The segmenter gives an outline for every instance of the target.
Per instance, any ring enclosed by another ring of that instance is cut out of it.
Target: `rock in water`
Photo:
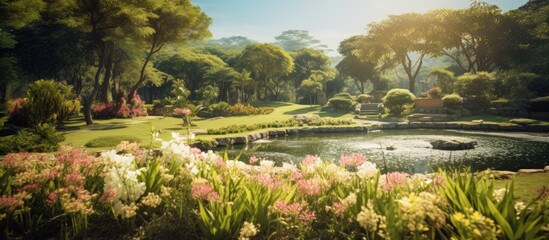
[[[439,139],[431,140],[430,142],[433,148],[433,149],[448,150],[461,150],[474,149],[477,144],[477,141],[467,138],[452,138],[448,139]]]

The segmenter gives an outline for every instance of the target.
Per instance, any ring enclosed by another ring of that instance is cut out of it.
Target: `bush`
[[[491,102],[489,97],[487,96],[472,96],[467,98],[464,101],[464,107],[468,109],[485,109],[490,107]]]
[[[19,131],[16,135],[6,137],[1,141],[0,146],[0,155],[4,155],[8,153],[21,152],[51,152],[56,151],[59,147],[59,143],[64,140],[64,136],[58,133],[52,125],[48,124],[41,124],[35,127],[37,128],[32,130],[28,129],[23,129]]]
[[[463,104],[463,98],[457,94],[455,93],[451,94],[446,96],[442,98],[443,104],[444,107],[451,108],[457,108]]]
[[[353,120],[351,119],[347,119],[327,118],[312,118],[308,123],[308,125],[313,126],[318,126],[331,125],[335,126],[340,125],[349,125],[353,124]]]
[[[537,123],[537,120],[525,118],[518,118],[516,119],[512,119],[508,121],[511,123],[512,123],[525,126],[525,125],[529,125]]]
[[[297,126],[300,123],[292,118],[288,120],[284,121],[276,121],[267,123],[263,123],[248,125],[233,125],[225,127],[214,129],[208,129],[206,134],[215,135],[219,135],[235,133],[239,133],[257,130],[260,129],[272,128],[289,127]]]
[[[530,105],[529,110],[535,112],[549,112],[549,96],[543,96],[545,97],[541,97],[530,100]]]
[[[373,98],[371,98],[373,97],[367,94],[360,94],[357,98],[357,102],[362,103],[366,103],[371,102]]]
[[[437,87],[435,87],[431,88],[428,92],[428,96],[429,94],[430,98],[435,99],[439,99],[441,96],[442,91],[441,88]]]
[[[354,103],[351,99],[349,99],[341,97],[335,97],[328,100],[328,105],[337,110],[346,111],[352,110]]]
[[[468,97],[477,96],[489,96],[493,95],[494,84],[495,80],[495,75],[492,73],[483,72],[479,72],[475,74],[466,73],[458,78],[455,83],[455,88],[458,93],[462,96]]]
[[[490,104],[492,108],[502,109],[505,108],[509,108],[511,106],[509,100],[505,99],[499,99],[491,101],[491,104]]]
[[[29,116],[27,104],[28,103],[28,99],[24,98],[19,98],[7,101],[6,106],[8,113],[8,122],[16,125],[25,127],[28,126],[29,120]]]
[[[252,115],[260,115],[269,114],[273,112],[275,108],[271,107],[254,107],[249,105],[245,105],[238,103],[230,107],[229,112],[231,116]]]
[[[64,95],[60,91],[58,85],[60,84],[50,80],[39,80],[28,85],[27,93],[26,93],[28,100],[29,125],[32,127],[37,127],[38,125],[45,124],[55,125],[56,123],[57,117],[61,111],[64,100]]]
[[[133,100],[129,103],[122,97],[118,102],[106,104],[102,103],[92,109],[93,118],[100,119],[125,118],[131,118],[141,116],[147,116],[147,112],[144,103],[137,94],[133,98]]]
[[[209,112],[210,112],[215,116],[229,116],[229,109],[232,107],[226,102],[220,102],[210,105],[208,108]]]
[[[391,115],[400,115],[404,113],[413,107],[414,101],[417,98],[409,90],[405,89],[397,89],[399,88],[390,90],[387,94],[383,99],[384,108],[388,109]]]
[[[334,98],[341,98],[346,99],[353,100],[352,96],[348,93],[344,92],[345,93],[339,93],[334,95]]]
[[[141,143],[141,139],[133,136],[127,135],[121,135],[117,136],[105,136],[96,138],[89,141],[85,144],[85,146],[91,148],[110,147],[114,147],[121,143],[122,141],[133,142]]]

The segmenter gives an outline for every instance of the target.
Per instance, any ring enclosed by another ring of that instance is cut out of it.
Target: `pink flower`
[[[320,162],[320,158],[317,156],[308,155],[304,158],[303,163],[303,164],[308,165],[312,165],[317,163]]]
[[[335,215],[341,216],[346,210],[346,206],[343,204],[339,202],[335,202],[332,206],[331,210],[333,211]]]
[[[12,211],[19,207],[23,206],[24,205],[24,201],[20,198],[18,198],[14,196],[5,195],[0,197],[0,209],[7,209],[10,211]]]
[[[298,181],[296,185],[297,187],[297,191],[301,194],[305,196],[316,196],[321,194],[321,190],[320,183],[317,179],[303,179]]]
[[[262,185],[268,188],[272,189],[276,189],[282,186],[283,185],[282,182],[279,181],[271,176],[270,174],[266,173],[261,173],[252,177],[253,179]]]
[[[174,114],[175,114],[187,116],[191,114],[193,112],[188,108],[176,108],[173,110]]]
[[[275,209],[284,214],[285,215],[296,215],[300,213],[303,207],[302,204],[298,203],[289,204],[283,201],[280,201],[275,203]]]
[[[316,216],[314,211],[304,210],[298,217],[299,219],[303,225],[307,225],[310,222],[316,220]]]
[[[199,155],[202,151],[198,148],[190,148],[190,152],[195,155]]]
[[[254,164],[259,161],[259,160],[260,159],[255,156],[251,156],[249,159],[249,163],[253,165]]]
[[[362,156],[364,155],[356,154],[352,154],[354,155],[346,156],[341,156],[340,160],[339,161],[340,164],[345,167],[355,167],[359,166],[364,162],[366,161],[366,157]]]
[[[77,172],[72,172],[74,173],[67,174],[64,179],[67,184],[67,185],[78,186],[82,185],[83,183],[84,178]]]
[[[401,172],[392,172],[381,177],[380,182],[383,186],[385,190],[390,190],[395,188],[404,184],[406,184],[409,174]]]
[[[213,187],[208,183],[196,183],[198,184],[193,184],[192,189],[192,197],[196,199],[199,199],[213,201],[219,201],[220,197],[218,193],[214,191]]]
[[[115,189],[111,188],[106,191],[105,190],[99,199],[99,202],[104,203],[111,203],[114,199],[116,195],[117,194]]]

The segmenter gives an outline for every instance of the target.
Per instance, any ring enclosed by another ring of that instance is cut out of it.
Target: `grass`
[[[549,187],[549,173],[534,173],[532,174],[519,174],[514,176],[514,180],[515,196],[524,201],[529,201],[536,198],[539,194],[539,190],[545,187]],[[505,188],[510,180],[495,180],[495,188]]]
[[[142,144],[149,144],[151,140],[151,127],[156,131],[161,130],[160,138],[166,140],[171,139],[171,132],[185,133],[181,118],[148,116],[150,117],[140,117],[132,119],[124,119],[94,120],[94,124],[90,126],[86,126],[82,117],[72,119],[66,122],[65,126],[61,131],[65,134],[66,140],[60,144],[65,145],[72,145],[78,147],[84,147],[86,143],[92,140],[106,135],[111,136],[120,136],[129,135],[141,139]],[[355,116],[349,113],[333,112],[326,112],[322,111],[320,106],[301,105],[283,102],[255,102],[251,105],[258,106],[265,106],[276,107],[272,113],[264,115],[246,116],[239,116],[220,118],[205,119],[199,118],[193,119],[193,125],[192,130],[203,130],[243,124],[254,124],[266,122],[283,121],[288,119],[297,114],[311,113],[320,115],[322,117],[345,118],[351,118]],[[208,139],[218,137],[217,135],[210,135],[202,137]],[[96,150],[108,148],[109,147],[95,147],[89,150]],[[158,146],[158,142],[153,146]]]
[[[474,116],[469,116],[460,118],[457,122],[459,123],[463,123],[467,124],[470,123],[475,120],[483,120],[483,123],[496,123],[506,125],[517,125],[509,122],[511,119],[515,119],[519,117],[515,117],[502,116],[492,115],[476,115]],[[549,121],[544,121],[538,120],[535,125],[543,125],[545,126],[549,125]]]
[[[115,136],[104,136],[93,139],[88,142],[83,146],[85,146],[89,148],[95,148],[112,147],[116,147],[120,142],[125,141],[133,142],[137,142],[141,143],[142,141],[141,139],[133,136],[123,135],[117,135]]]

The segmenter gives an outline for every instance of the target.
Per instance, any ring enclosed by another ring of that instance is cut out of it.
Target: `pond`
[[[341,155],[348,155],[356,153],[365,155],[369,161],[376,163],[379,169],[384,166],[384,158],[389,171],[404,171],[412,173],[421,173],[428,172],[441,168],[452,168],[471,167],[473,171],[489,169],[515,171],[519,169],[530,168],[542,168],[549,165],[549,134],[525,133],[470,132],[450,130],[388,130],[365,133],[348,133],[336,134],[332,133],[291,136],[284,138],[275,138],[266,143],[253,143],[233,146],[228,149],[229,156],[233,157],[242,152],[240,159],[246,161],[251,155],[277,162],[291,162],[298,163],[307,155],[316,155],[324,160],[337,162]],[[428,140],[453,137],[466,137],[478,141],[476,148],[471,150],[447,151],[432,149]],[[387,146],[392,146],[395,150],[387,150]],[[221,152],[226,149],[217,149]]]

